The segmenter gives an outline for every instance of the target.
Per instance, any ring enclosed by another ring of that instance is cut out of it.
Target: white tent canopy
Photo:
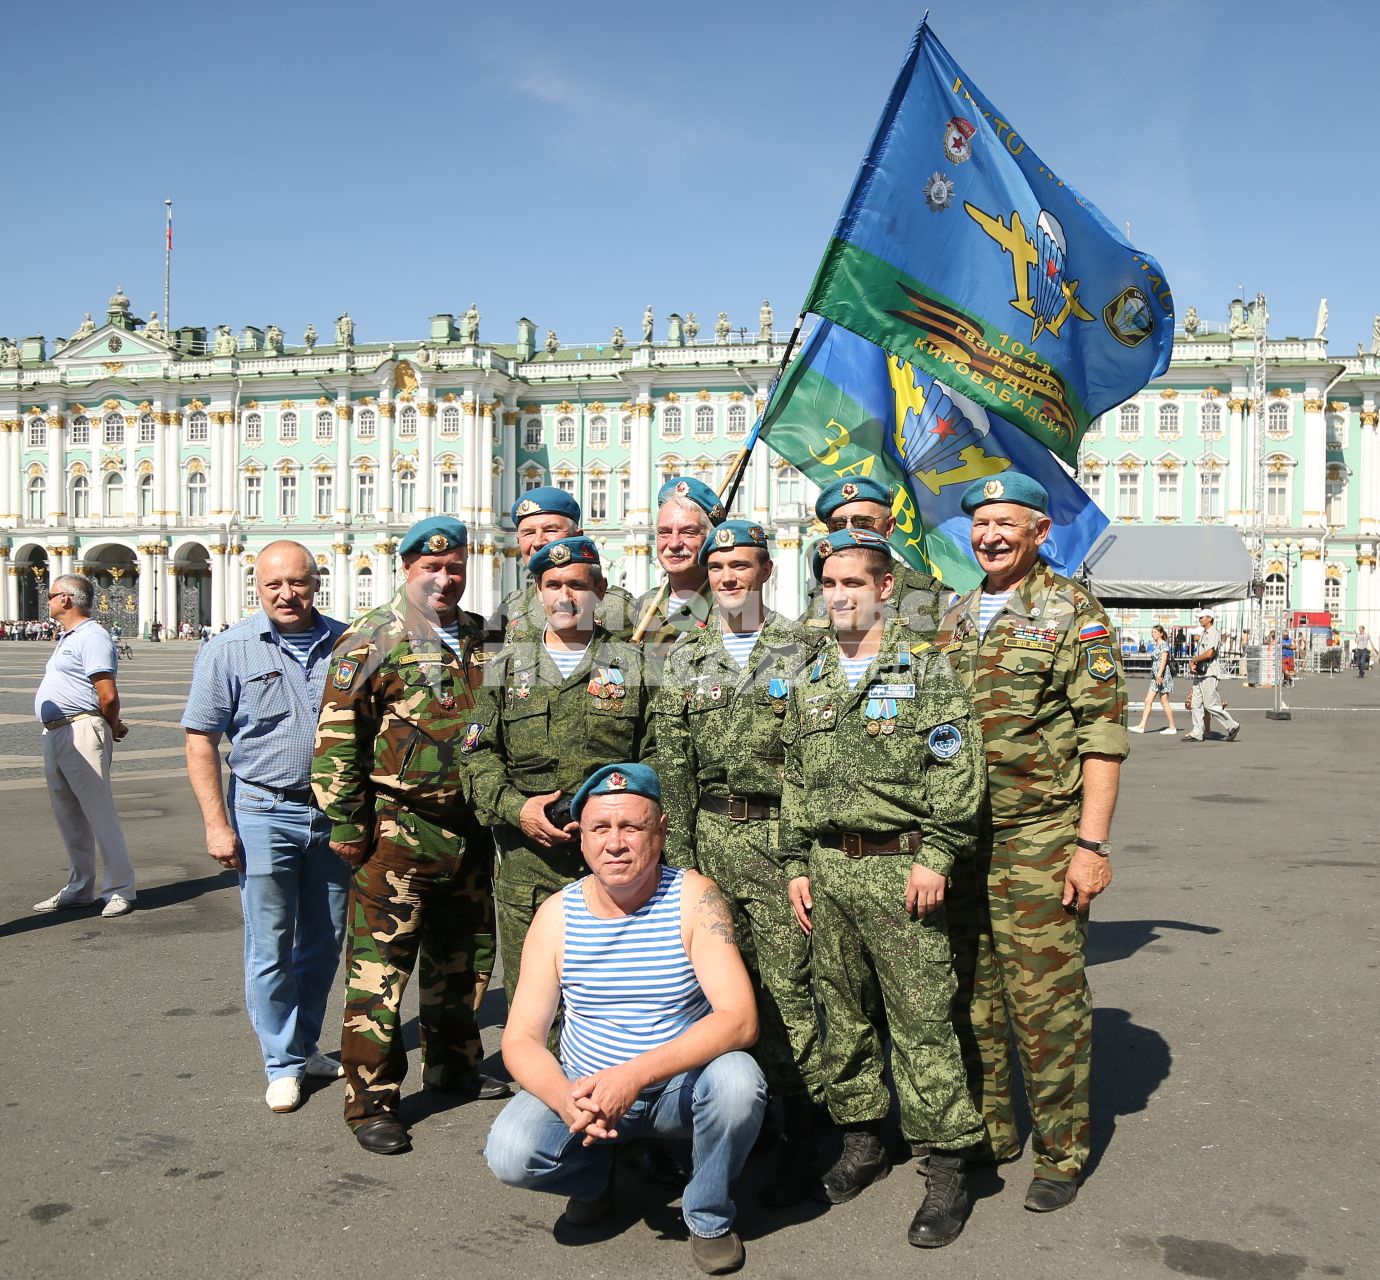
[[[1112,527],[1103,534],[1084,560],[1092,591],[1103,604],[1126,607],[1149,606],[1166,602],[1207,604],[1248,598],[1255,566],[1238,530],[1227,526],[1208,526]]]

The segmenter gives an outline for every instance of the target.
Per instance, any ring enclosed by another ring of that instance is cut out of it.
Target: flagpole
[[[163,328],[170,342],[172,332],[170,308],[170,284],[172,237],[172,199],[165,199],[166,217],[165,266],[164,311]]]
[[[766,433],[764,427],[765,412],[775,388],[789,363],[804,323],[805,313],[801,312],[797,316],[777,370],[772,379],[765,404],[746,443],[740,450],[724,479],[719,492],[725,511],[730,508],[745,475],[752,451],[756,444]],[[655,617],[669,595],[670,585],[668,579],[663,581],[655,596],[648,604],[630,638],[631,643],[640,644]]]

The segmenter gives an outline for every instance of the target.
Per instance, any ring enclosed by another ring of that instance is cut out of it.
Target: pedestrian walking
[[[1157,697],[1169,721],[1167,727],[1156,732],[1165,735],[1177,734],[1171,697],[1174,689],[1173,664],[1166,629],[1157,623],[1152,629],[1151,664],[1150,686],[1144,700],[1142,717],[1139,724],[1130,728],[1129,733],[1146,734],[1148,721]]]
[[[1233,741],[1239,736],[1241,725],[1225,708],[1220,697],[1219,684],[1222,673],[1219,653],[1221,638],[1212,613],[1204,610],[1199,619],[1202,630],[1196,652],[1190,662],[1192,674],[1192,688],[1189,700],[1193,729],[1182,736],[1181,741],[1203,742],[1205,738],[1208,717],[1221,726],[1227,741]]]

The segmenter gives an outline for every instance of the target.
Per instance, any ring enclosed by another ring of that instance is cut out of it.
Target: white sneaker
[[[1147,731],[1143,728],[1138,726],[1128,727],[1128,732],[1136,734],[1143,734]]]
[[[94,905],[95,899],[78,899],[69,895],[65,887],[56,894],[33,905],[33,910],[37,912],[49,912],[68,909],[74,909]]]
[[[344,1069],[338,1060],[320,1052],[315,1052],[306,1061],[304,1070],[307,1076],[331,1079],[344,1077]]]
[[[296,1110],[302,1104],[300,1079],[293,1076],[283,1076],[270,1082],[265,1093],[265,1100],[270,1110],[276,1113],[288,1113]]]
[[[1161,735],[1176,735],[1178,732],[1176,728],[1172,727],[1167,727],[1157,732]]]
[[[129,913],[133,908],[133,904],[121,895],[113,892],[106,901],[101,913],[101,917],[108,918],[117,917]]]

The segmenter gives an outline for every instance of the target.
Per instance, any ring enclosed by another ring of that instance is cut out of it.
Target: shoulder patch
[[[478,744],[484,727],[483,723],[470,723],[467,727],[461,746],[461,751],[467,754],[473,751]]]
[[[963,747],[963,737],[961,731],[953,724],[942,724],[932,729],[927,740],[930,751],[937,759],[946,760],[954,758]]]
[[[333,687],[339,690],[349,690],[360,665],[353,659],[346,658],[339,660],[332,678]]]
[[[1079,632],[1079,642],[1084,643],[1110,638],[1110,633],[1103,623],[1096,620],[1082,625]]]
[[[1117,665],[1111,646],[1100,643],[1091,645],[1086,651],[1086,661],[1088,672],[1100,681],[1106,681],[1117,673]]]

